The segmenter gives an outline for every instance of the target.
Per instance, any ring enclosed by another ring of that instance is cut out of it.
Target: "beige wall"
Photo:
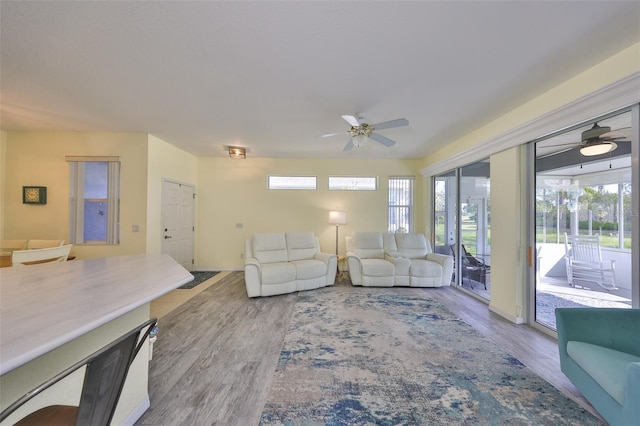
[[[65,159],[66,155],[85,156],[121,156],[121,207],[120,211],[121,233],[121,244],[112,246],[92,246],[74,245],[72,253],[79,258],[92,258],[145,252],[146,238],[147,169],[147,134],[108,133],[40,132],[7,132],[6,148],[5,205],[4,237],[8,239],[69,239],[69,166]],[[22,205],[21,190],[24,185],[47,186],[47,205]],[[131,231],[134,224],[140,225],[141,232],[135,234]]]
[[[335,226],[328,224],[328,211],[337,209],[347,211],[347,224],[339,228],[339,253],[345,254],[344,237],[355,231],[387,231],[388,177],[399,175],[418,176],[419,160],[346,160],[324,159],[258,159],[234,160],[227,158],[200,158],[198,163],[198,237],[196,265],[202,267],[214,267],[226,269],[241,269],[243,265],[244,243],[252,234],[261,232],[312,231],[318,236],[323,251],[335,252]],[[379,176],[379,187],[378,191],[327,191],[329,175]],[[268,174],[317,176],[317,190],[268,190],[265,185]],[[415,190],[416,198],[415,230],[424,230],[422,204],[422,179],[417,178]]]
[[[148,154],[147,201],[147,210],[146,247],[147,253],[161,253],[162,247],[162,235],[161,231],[162,219],[161,203],[162,199],[162,183],[165,178],[177,182],[191,185],[196,187],[198,161],[196,157],[154,136],[149,135]]]
[[[0,131],[0,239],[4,239],[5,205],[5,186],[6,164],[6,136],[7,136],[5,131]]]
[[[491,280],[491,299],[490,306],[493,311],[514,321],[521,316],[524,304],[523,293],[517,289],[522,282],[526,241],[522,241],[521,228],[526,221],[526,217],[521,209],[521,188],[519,156],[520,146],[490,156],[491,188],[490,200],[491,204],[491,249],[492,257]]]

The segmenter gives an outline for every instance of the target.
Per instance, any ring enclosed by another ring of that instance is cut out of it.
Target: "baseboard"
[[[524,318],[522,317],[515,316],[507,313],[497,308],[490,304],[489,306],[489,310],[494,313],[516,324],[524,324],[525,322]]]
[[[122,421],[121,425],[126,426],[134,426],[136,422],[150,407],[150,400],[148,394],[147,394],[144,400]]]

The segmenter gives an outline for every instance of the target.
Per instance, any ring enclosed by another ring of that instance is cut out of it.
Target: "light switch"
[[[132,232],[139,232],[139,225],[133,225],[132,228]]]
[[[238,229],[242,229],[243,227],[243,223],[236,223],[236,228]]]

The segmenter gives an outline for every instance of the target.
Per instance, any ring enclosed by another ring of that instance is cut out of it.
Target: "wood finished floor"
[[[151,407],[138,421],[136,425],[257,425],[259,420],[297,297],[297,293],[264,298],[250,299],[246,295],[243,272],[224,272],[192,290],[177,290],[151,304],[152,315],[159,316],[160,335],[154,349],[153,359],[150,363],[149,388]],[[486,304],[451,287],[428,289],[397,288],[401,292],[425,292],[515,357],[590,412],[597,414],[560,370],[556,340],[526,325],[516,325],[489,311]]]

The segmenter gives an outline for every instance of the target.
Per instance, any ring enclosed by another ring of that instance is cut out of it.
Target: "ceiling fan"
[[[341,117],[351,125],[351,129],[345,132],[339,132],[322,135],[322,137],[328,137],[345,134],[352,135],[342,151],[349,151],[355,147],[364,147],[370,138],[388,147],[393,146],[396,142],[374,131],[385,129],[406,126],[409,124],[408,120],[403,118],[374,124],[367,124],[365,113],[360,113],[356,116],[344,115]]]
[[[595,122],[592,128],[582,132],[580,142],[574,142],[566,144],[554,145],[557,147],[565,145],[569,146],[568,148],[545,155],[539,158],[545,157],[562,153],[570,150],[579,147],[580,153],[584,156],[595,156],[605,154],[614,151],[617,147],[619,143],[630,142],[631,132],[631,128],[629,127],[612,131],[610,126],[600,126]]]

